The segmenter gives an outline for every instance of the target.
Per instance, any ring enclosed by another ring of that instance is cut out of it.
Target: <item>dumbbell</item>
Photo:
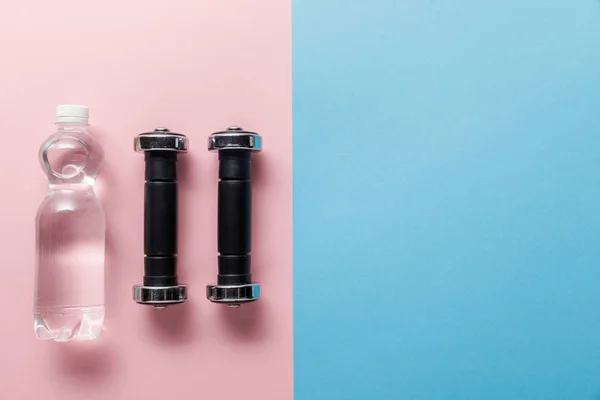
[[[166,128],[157,128],[152,132],[139,134],[134,141],[134,150],[145,154],[144,232],[144,271],[143,284],[134,286],[133,291],[133,300],[140,304],[150,305],[156,308],[164,308],[170,305],[182,303],[187,299],[187,286],[178,283],[177,270],[177,200],[178,196],[177,163],[178,153],[187,153],[188,145],[188,138],[184,135],[171,132]]]
[[[257,300],[260,295],[260,284],[251,282],[251,153],[261,151],[262,147],[261,137],[257,133],[246,131],[239,127],[232,126],[223,131],[214,133],[209,137],[208,150],[218,152],[219,159],[218,188],[218,269],[217,284],[207,285],[207,298],[212,302],[225,304],[232,307],[238,307],[245,303]]]

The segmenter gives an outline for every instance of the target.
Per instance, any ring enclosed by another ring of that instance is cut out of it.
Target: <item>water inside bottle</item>
[[[100,336],[104,319],[105,216],[92,187],[100,170],[101,150],[84,130],[57,131],[42,147],[40,157],[49,179],[50,187],[49,192],[39,208],[36,220],[37,264],[34,321],[35,334],[40,339],[52,339],[56,341],[95,339]]]

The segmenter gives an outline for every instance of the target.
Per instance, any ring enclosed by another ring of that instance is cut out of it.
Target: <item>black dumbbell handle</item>
[[[177,153],[173,151],[154,151],[145,152],[145,182],[144,217],[144,251],[145,255],[144,270],[144,286],[160,287],[177,285],[177,193],[178,189],[177,176]]]
[[[250,270],[251,256],[251,150],[219,150],[218,213],[218,285],[238,285],[251,283],[251,274]]]

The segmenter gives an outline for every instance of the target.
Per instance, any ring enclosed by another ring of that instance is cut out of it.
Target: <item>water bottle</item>
[[[103,150],[88,132],[88,107],[73,105],[61,105],[56,108],[56,132],[45,141],[39,151],[40,163],[49,181],[49,190],[38,211],[36,218],[36,246],[37,258],[34,309],[34,330],[38,339],[52,339],[59,342],[72,340],[95,339],[100,336],[104,318],[105,215],[94,191],[94,184],[103,163]]]

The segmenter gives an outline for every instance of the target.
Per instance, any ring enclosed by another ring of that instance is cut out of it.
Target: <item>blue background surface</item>
[[[600,162],[600,1],[509,0],[493,2],[477,0],[438,1],[434,0],[293,0],[295,272],[295,391],[297,400],[374,399],[600,399]]]

